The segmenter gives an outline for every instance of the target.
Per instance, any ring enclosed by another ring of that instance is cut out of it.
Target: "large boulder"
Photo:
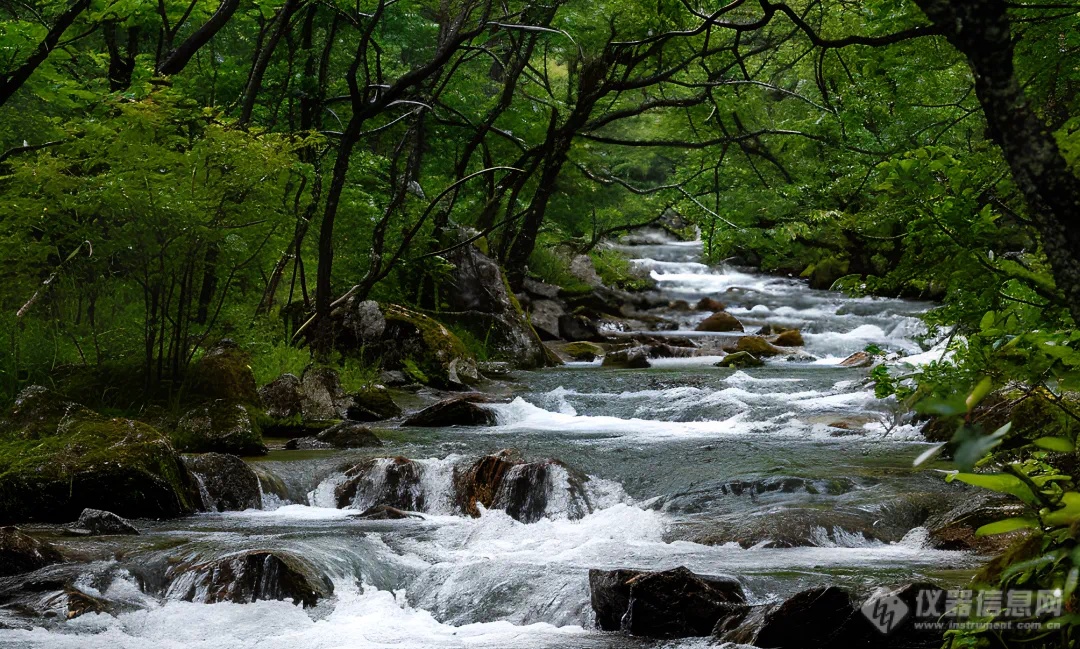
[[[564,517],[575,521],[594,511],[585,487],[589,477],[557,460],[548,459],[534,462],[520,462],[509,468],[501,477],[491,507],[505,511],[511,517],[524,523],[533,523],[545,518]]]
[[[14,413],[0,429],[0,523],[31,521],[67,522],[73,520],[86,508],[106,509],[128,518],[170,518],[194,512],[199,503],[197,487],[167,437],[157,430],[141,422],[123,419],[108,419],[94,414],[81,407],[67,406],[63,415],[37,418],[30,428],[19,427],[19,413]],[[50,397],[38,390],[38,396]]]
[[[239,511],[262,508],[262,496],[259,477],[253,469],[240,458],[233,455],[217,453],[203,453],[205,454],[183,456],[184,461],[191,473],[201,482],[204,508],[210,511]]]
[[[654,572],[631,570],[590,570],[589,575],[592,607],[596,615],[597,627],[609,631],[621,631],[631,635],[658,638],[683,638],[709,635],[720,619],[746,612],[745,596],[739,583],[732,579],[721,579],[698,576],[683,566],[669,570]]]
[[[605,338],[600,334],[595,322],[584,315],[578,314],[568,314],[559,317],[559,328],[562,338],[568,341],[585,341],[602,342]]]
[[[332,368],[312,365],[306,368],[301,379],[301,410],[306,421],[320,421],[342,419],[345,408],[345,393],[341,386],[339,374]]]
[[[800,331],[797,329],[790,329],[779,333],[772,341],[773,344],[784,347],[800,347],[805,345],[804,341]]]
[[[734,316],[724,311],[717,311],[701,322],[696,328],[697,331],[708,332],[740,332],[744,331],[742,323]]]
[[[470,426],[491,426],[497,423],[495,412],[477,403],[484,397],[464,395],[444,400],[427,407],[411,415],[404,420],[403,425],[421,427]]]
[[[178,449],[187,452],[217,452],[241,455],[259,455],[267,452],[263,442],[260,428],[250,410],[242,404],[221,400],[217,400],[207,404],[196,406],[183,415],[177,425],[173,435],[173,440]]]
[[[129,521],[112,512],[98,509],[88,508],[83,510],[71,531],[77,534],[93,536],[110,535],[139,535],[139,530]]]
[[[441,285],[439,293],[447,308],[439,312],[439,318],[469,332],[474,338],[485,342],[490,359],[511,362],[523,370],[550,365],[549,355],[518,301],[511,291],[499,265],[473,245],[464,245],[451,250],[445,257],[454,267],[445,283]]]
[[[296,376],[290,373],[285,373],[259,390],[259,395],[267,416],[279,420],[299,419],[302,415],[303,402],[301,380]]]
[[[253,406],[259,405],[261,401],[250,365],[250,356],[231,340],[223,340],[207,351],[203,355],[188,371],[185,388],[187,397],[215,400],[220,399],[225,401]]]
[[[333,594],[333,585],[329,578],[300,556],[282,550],[248,550],[224,557],[203,561],[188,561],[175,564],[168,569],[166,576],[169,582],[166,597],[207,604],[222,602],[249,603],[260,600],[290,600],[305,607],[315,606],[320,600]]]
[[[381,385],[373,385],[349,396],[351,401],[345,410],[345,414],[348,419],[355,421],[378,421],[401,416],[402,410],[393,399],[388,389]]]
[[[415,381],[441,388],[459,388],[464,385],[476,383],[479,379],[475,359],[458,337],[443,325],[429,317],[416,311],[395,305],[387,305],[383,311],[387,323],[380,348],[384,366],[402,370]]]
[[[535,330],[542,340],[555,340],[560,339],[559,318],[565,314],[563,307],[557,302],[553,300],[534,300],[531,305],[529,313],[530,322]]]
[[[50,544],[39,540],[24,533],[16,527],[10,526],[0,527],[0,577],[4,577],[33,571],[43,567],[63,560],[59,552]]]

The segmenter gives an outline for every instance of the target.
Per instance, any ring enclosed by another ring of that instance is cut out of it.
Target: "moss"
[[[181,419],[172,435],[172,440],[178,449],[187,452],[219,452],[246,455],[264,454],[266,450],[262,438],[261,429],[259,424],[261,411],[249,406],[219,400],[205,405],[199,406],[187,412]]]
[[[604,349],[597,344],[585,341],[579,341],[567,344],[562,347],[562,351],[574,360],[581,361],[593,361],[598,357],[604,355]]]
[[[655,288],[656,283],[646,272],[634,267],[627,257],[616,250],[594,250],[590,255],[597,273],[605,285],[616,287],[631,291],[643,291]]]
[[[0,441],[0,522],[39,520],[62,522],[74,520],[85,507],[105,509],[130,518],[177,516],[195,511],[197,496],[193,482],[165,435],[146,424],[132,420],[95,417],[65,418],[52,435],[32,438],[8,433]]]
[[[475,359],[463,342],[446,327],[428,316],[398,305],[389,305],[384,308],[384,314],[387,324],[387,335],[396,339],[418,338],[419,344],[402,344],[405,349],[404,357],[399,360],[402,368],[415,379],[423,383],[443,387],[451,384],[452,364],[463,359],[469,364],[474,365]]]
[[[736,351],[743,352],[747,352],[757,357],[768,356],[774,356],[781,353],[779,350],[763,338],[759,336],[745,336],[740,338],[736,346]]]
[[[185,385],[185,396],[195,399],[220,399],[252,406],[259,406],[261,402],[258,394],[250,356],[234,344],[224,341],[206,352],[189,371]]]

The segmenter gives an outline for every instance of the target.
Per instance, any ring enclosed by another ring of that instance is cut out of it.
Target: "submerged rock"
[[[423,516],[418,514],[404,511],[387,505],[376,505],[359,514],[355,518],[367,520],[391,520],[414,519],[423,519]]]
[[[717,367],[741,368],[750,367],[757,367],[766,364],[748,351],[738,351],[727,355],[720,361],[714,364]]]
[[[71,531],[77,534],[97,536],[102,535],[136,535],[140,534],[139,530],[131,523],[123,518],[109,511],[88,508],[83,510]]]
[[[428,427],[463,426],[494,426],[497,422],[496,416],[493,411],[476,403],[484,397],[466,396],[460,396],[447,399],[427,407],[407,417],[403,423],[404,426]]]
[[[24,533],[16,527],[12,526],[0,527],[0,577],[30,572],[63,560],[58,550],[50,544],[39,540]]]
[[[171,566],[167,573],[169,584],[166,595],[170,599],[177,599],[208,604],[221,602],[248,603],[261,600],[290,600],[295,604],[312,607],[321,599],[333,595],[333,585],[329,578],[305,560],[294,554],[278,550],[251,550],[208,561],[186,562]]]
[[[615,369],[642,369],[652,367],[649,358],[648,348],[642,347],[634,347],[632,348],[608,352],[603,359],[602,366]]]
[[[658,638],[679,638],[709,635],[720,619],[746,612],[745,596],[739,583],[732,579],[721,579],[698,576],[684,567],[657,572],[631,570],[589,570],[589,577],[592,607],[596,615],[597,627],[609,631],[621,631],[631,635]]]
[[[724,311],[717,311],[700,323],[696,328],[697,331],[708,332],[740,332],[744,331],[743,325],[736,317]]]
[[[357,422],[345,421],[323,430],[313,437],[298,438],[290,440],[285,445],[286,450],[315,450],[378,447],[382,446],[382,442],[369,428]]]
[[[63,523],[73,520],[86,508],[106,509],[131,518],[170,518],[193,512],[200,502],[196,485],[165,435],[144,423],[122,419],[107,419],[71,403],[61,416],[36,417],[30,429],[18,427],[19,411],[0,430],[0,523],[38,520]]]
[[[206,454],[184,456],[184,462],[201,483],[205,509],[212,511],[239,511],[262,508],[262,495],[259,477],[249,465],[237,456],[218,453],[204,453]]]
[[[259,455],[267,453],[258,424],[245,405],[218,400],[211,403],[193,408],[182,416],[172,437],[178,449],[188,452],[216,452],[243,455]]]

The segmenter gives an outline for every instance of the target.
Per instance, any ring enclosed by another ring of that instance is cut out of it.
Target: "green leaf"
[[[1065,506],[1054,511],[1042,510],[1041,515],[1044,524],[1053,527],[1061,527],[1070,525],[1080,519],[1080,493],[1070,491],[1063,493],[1061,503]]]
[[[974,388],[965,401],[965,405],[969,413],[993,388],[993,381],[987,376]]]
[[[1038,529],[1038,521],[1032,517],[1013,517],[989,523],[978,528],[975,533],[977,537],[1001,534],[1011,532],[1020,529]]]
[[[1063,452],[1071,452],[1075,451],[1075,444],[1071,441],[1065,438],[1059,437],[1042,437],[1033,441],[1034,445],[1050,451]]]
[[[1038,500],[1025,483],[1014,475],[1003,473],[990,473],[982,474],[957,472],[947,475],[946,482],[958,480],[967,484],[1014,496],[1029,504],[1037,504]]]

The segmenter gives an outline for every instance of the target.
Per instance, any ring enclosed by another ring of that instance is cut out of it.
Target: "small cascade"
[[[208,561],[179,563],[169,568],[165,576],[170,582],[165,594],[166,599],[210,604],[220,602],[249,603],[261,600],[288,600],[306,607],[314,606],[320,599],[333,595],[333,585],[329,578],[313,567],[310,563],[291,553],[280,551],[245,551]]]

